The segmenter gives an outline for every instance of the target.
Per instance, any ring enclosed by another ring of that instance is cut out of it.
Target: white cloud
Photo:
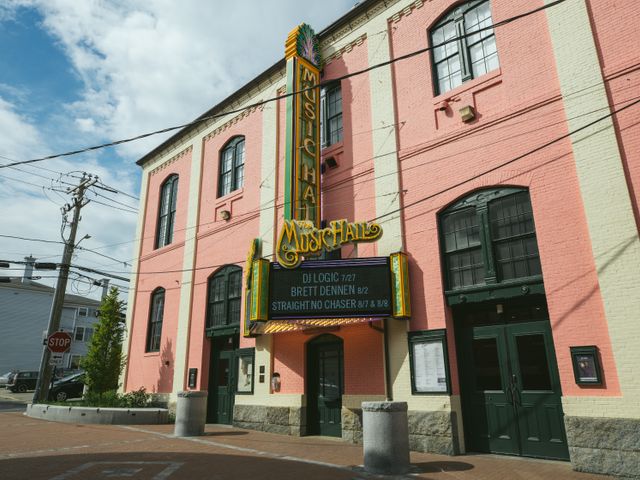
[[[151,0],[135,0],[114,2],[63,0],[34,1],[44,18],[43,26],[62,46],[86,86],[80,100],[69,106],[69,114],[80,120],[77,124],[81,131],[101,133],[103,138],[118,139],[169,126],[181,124],[199,115],[283,56],[284,42],[289,31],[302,21],[309,21],[319,30],[340,16],[354,2],[342,0],[327,0],[321,4],[284,0],[244,2]],[[120,147],[119,152],[140,157],[161,140],[153,138]],[[89,118],[94,120],[95,129],[87,129]]]
[[[60,241],[60,228],[62,219],[60,207],[71,200],[65,189],[69,185],[58,180],[76,185],[81,174],[75,161],[64,159],[57,159],[47,162],[0,169],[0,204],[2,208],[3,228],[1,234],[26,238]],[[109,200],[89,193],[88,197],[94,201],[84,208],[77,239],[89,233],[93,238],[83,241],[82,246],[93,249],[116,259],[131,260],[136,216],[113,207],[122,208]],[[0,97],[0,131],[11,133],[0,137],[0,150],[3,154],[0,164],[6,164],[17,158],[30,158],[48,150],[47,144],[30,120],[17,114],[15,105]],[[0,237],[0,257],[4,260],[21,260],[30,254],[43,261],[60,261],[63,245]],[[118,189],[128,193],[135,191],[137,178],[121,171],[107,168],[92,159],[82,163],[82,170],[96,174],[105,184],[116,185]],[[83,250],[74,258],[74,263],[104,270],[126,270],[123,265]],[[137,209],[137,201],[123,195],[97,191]],[[52,286],[55,280],[52,272],[42,272],[42,282]],[[0,271],[0,275],[20,276],[21,272],[16,270]],[[97,204],[95,200],[112,205],[112,207]],[[76,284],[82,289],[87,289],[87,284]],[[74,176],[62,176],[58,173],[70,173]],[[94,289],[93,296],[99,295],[98,289]],[[101,277],[94,274],[87,274],[93,277]],[[22,268],[14,264],[12,268]]]
[[[15,105],[7,100],[9,94],[24,107],[29,95],[16,98],[22,86],[0,85],[0,126],[0,131],[11,132],[0,136],[0,154],[10,158],[23,159],[51,153],[56,138],[44,138],[43,132],[53,132],[75,148],[128,137],[189,121],[207,110],[282,57],[287,33],[299,23],[307,22],[319,31],[351,7],[355,0],[328,0],[312,3],[293,0],[267,0],[247,2],[150,0],[2,0],[0,7],[0,21],[10,21],[19,7],[36,8],[43,18],[40,25],[63,50],[82,85],[76,101],[50,113],[48,125],[36,125],[34,120],[18,114]],[[63,158],[22,167],[23,172],[0,168],[0,174],[51,187],[51,180],[33,175],[57,178],[56,172],[85,171],[98,174],[104,182],[128,193],[136,192],[139,182],[138,170],[133,162],[161,141],[161,136],[120,146],[117,160],[108,152],[87,159],[86,155]],[[0,177],[0,200],[3,206],[3,233],[56,240],[60,238],[60,207],[69,196]],[[78,239],[89,233],[92,237],[81,244],[87,248],[99,248],[101,253],[124,260],[131,260],[136,216],[94,202],[84,209]],[[62,247],[0,238],[0,250],[14,260],[33,252],[36,256],[61,253]],[[121,265],[83,251],[75,262],[99,269],[124,270]],[[137,206],[137,202],[125,196],[98,191],[126,204]],[[114,204],[110,200],[92,197],[98,201]]]

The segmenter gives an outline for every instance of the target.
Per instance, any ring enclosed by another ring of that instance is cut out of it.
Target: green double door
[[[210,367],[207,413],[207,423],[231,424],[233,420],[233,414],[235,395],[236,373],[234,368],[237,362],[238,337],[234,336],[215,338],[212,339],[212,347]]]
[[[343,344],[341,339],[332,335],[322,335],[308,343],[307,356],[308,363],[307,388],[307,428],[309,434],[318,435],[342,437],[341,417],[343,384]]]
[[[554,349],[548,320],[518,323],[474,326],[468,326],[460,331],[462,396],[467,449],[473,451],[567,460],[568,454],[561,401],[561,394]]]

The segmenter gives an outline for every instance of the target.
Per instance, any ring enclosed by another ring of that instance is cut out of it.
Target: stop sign
[[[48,336],[47,342],[47,346],[49,350],[53,353],[63,353],[67,352],[70,348],[72,339],[70,334],[66,332],[58,331]]]

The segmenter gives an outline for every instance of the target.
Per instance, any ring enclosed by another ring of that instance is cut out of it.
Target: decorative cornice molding
[[[415,0],[414,2],[400,11],[389,17],[389,21],[396,23],[400,21],[402,17],[408,16],[412,13],[414,9],[418,9],[422,7],[426,1],[431,3],[431,0]]]
[[[345,45],[325,58],[324,65],[325,66],[329,64],[333,61],[340,58],[346,53],[351,52],[355,47],[363,44],[367,36],[365,32],[357,38],[351,42]]]
[[[341,29],[334,32],[329,35],[321,41],[321,51],[325,50],[327,46],[335,44],[352,32],[366,24],[371,19],[377,16],[385,10],[399,2],[401,0],[381,0],[362,13],[361,15],[353,19]]]
[[[263,95],[276,85],[281,84],[286,78],[286,72],[284,68],[282,70],[272,75],[248,92],[240,96],[234,101],[228,104],[222,111],[211,113],[213,115],[231,110],[236,110],[249,103],[257,103],[262,99],[255,99],[259,95]],[[202,122],[190,132],[188,136],[180,136],[173,141],[155,155],[156,158],[161,158],[170,152],[176,150],[182,144],[186,143],[185,140],[189,142],[204,132],[208,130],[217,123],[221,121],[218,117]],[[229,122],[238,121],[234,119],[228,121],[220,125],[216,130],[223,127],[227,129]],[[210,138],[215,131],[207,134],[204,138]],[[144,164],[153,163],[153,160],[149,160]],[[259,107],[254,107],[252,111]]]
[[[192,149],[192,145],[190,145],[180,152],[151,170],[149,175],[154,175],[160,171],[166,168],[170,165],[174,163],[179,159],[184,156],[188,153],[190,153]]]
[[[264,104],[259,106],[255,106],[245,110],[239,113],[235,116],[206,135],[203,139],[204,142],[218,135],[224,131],[250,115],[257,110],[263,110]]]

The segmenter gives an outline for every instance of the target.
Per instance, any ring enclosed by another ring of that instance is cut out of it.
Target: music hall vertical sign
[[[285,56],[287,63],[287,93],[299,92],[286,98],[286,146],[285,169],[285,220],[304,220],[312,222],[315,227],[320,227],[320,70],[320,58],[318,42],[312,28],[305,24],[301,24],[290,33],[285,44]]]

